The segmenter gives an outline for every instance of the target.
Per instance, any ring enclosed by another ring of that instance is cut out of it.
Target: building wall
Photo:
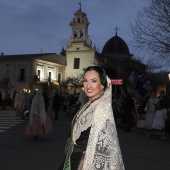
[[[78,74],[82,74],[83,73],[83,69],[87,67],[87,66],[94,65],[94,53],[90,52],[92,53],[68,53],[67,56],[67,62],[66,73],[66,77],[75,76]],[[80,58],[80,65],[79,69],[74,69],[74,58]]]
[[[8,61],[5,60],[0,62],[0,80],[6,77],[8,77],[10,80],[11,85],[15,86],[14,87],[14,88],[10,90],[11,95],[14,89],[15,90],[18,92],[23,90],[24,89],[31,90],[31,92],[35,90],[36,86],[34,85],[37,83],[48,83],[49,72],[51,72],[51,82],[58,82],[58,75],[60,72],[61,82],[65,77],[65,66],[61,65],[57,63],[54,63],[41,60],[29,60],[25,58],[21,59],[11,59]],[[35,76],[38,75],[38,70],[42,70],[41,71],[40,81],[38,82],[36,78],[35,80]],[[24,79],[20,79],[20,70],[23,69],[25,70],[24,75]]]
[[[29,74],[30,62],[28,61],[23,61],[19,60],[19,61],[14,60],[10,61],[11,60],[2,62],[1,60],[0,67],[0,79],[2,80],[4,78],[9,78],[10,80],[11,85],[14,86],[14,90],[15,88],[18,92],[19,91],[24,88],[29,88],[30,75]],[[24,69],[25,71],[25,81],[20,81],[19,76],[20,78],[20,69]]]

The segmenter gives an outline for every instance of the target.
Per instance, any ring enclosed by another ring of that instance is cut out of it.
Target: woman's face
[[[84,76],[84,90],[86,94],[89,98],[90,102],[91,101],[99,97],[100,97],[102,89],[104,88],[102,84],[101,83],[99,75],[96,71],[92,70],[93,71],[87,71]]]

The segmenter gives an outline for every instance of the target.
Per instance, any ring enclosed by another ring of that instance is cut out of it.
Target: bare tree
[[[0,80],[0,90],[2,90],[6,92],[7,92],[15,87],[16,86],[12,85],[9,79],[10,78],[4,78]]]
[[[65,82],[64,80],[61,84],[64,88],[71,87],[72,88],[76,88],[74,89],[79,88],[83,86],[83,75],[81,74],[77,74],[79,75],[68,77]]]
[[[146,51],[150,54],[155,56],[156,58],[165,62],[166,60],[166,63],[170,61],[170,0],[149,0],[149,5],[144,7],[138,12],[137,17],[134,23],[131,23],[131,30],[132,36],[134,40],[134,47],[141,50]]]

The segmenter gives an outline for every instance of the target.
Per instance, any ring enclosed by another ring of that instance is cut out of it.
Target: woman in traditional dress
[[[52,123],[50,118],[46,113],[44,101],[44,99],[41,93],[37,91],[34,98],[33,98],[31,106],[31,109],[28,122],[25,131],[25,135],[33,136],[35,140],[38,136],[46,135],[52,133],[53,131]]]
[[[152,135],[152,126],[156,111],[156,106],[158,102],[158,98],[156,96],[155,92],[151,92],[149,99],[144,110],[146,111],[146,118],[144,126],[145,130],[145,136],[148,137]]]
[[[153,135],[156,137],[165,138],[165,122],[167,118],[167,110],[169,107],[169,99],[167,95],[166,95],[164,90],[159,91],[160,95],[158,99],[157,108],[154,118],[152,126],[153,131]]]
[[[89,101],[77,112],[72,121],[71,142],[67,152],[66,157],[64,164],[60,169],[67,170],[124,170],[124,165],[117,135],[117,131],[115,125],[112,108],[112,88],[110,79],[106,75],[104,69],[98,66],[90,66],[85,70],[84,79],[84,88],[85,92],[89,99]]]

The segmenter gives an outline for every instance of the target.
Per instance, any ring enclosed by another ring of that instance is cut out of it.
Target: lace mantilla
[[[78,112],[77,118],[74,123],[72,134],[72,141],[75,145],[75,141],[79,138],[81,133],[89,127],[91,127],[91,129],[89,137],[83,166],[83,170],[124,170],[124,166],[121,153],[115,125],[112,109],[111,101],[112,97],[112,92],[110,80],[111,79],[107,78],[108,83],[108,87],[105,91],[103,96],[97,100],[90,104],[89,108],[87,103],[86,105],[85,105],[79,113]]]

